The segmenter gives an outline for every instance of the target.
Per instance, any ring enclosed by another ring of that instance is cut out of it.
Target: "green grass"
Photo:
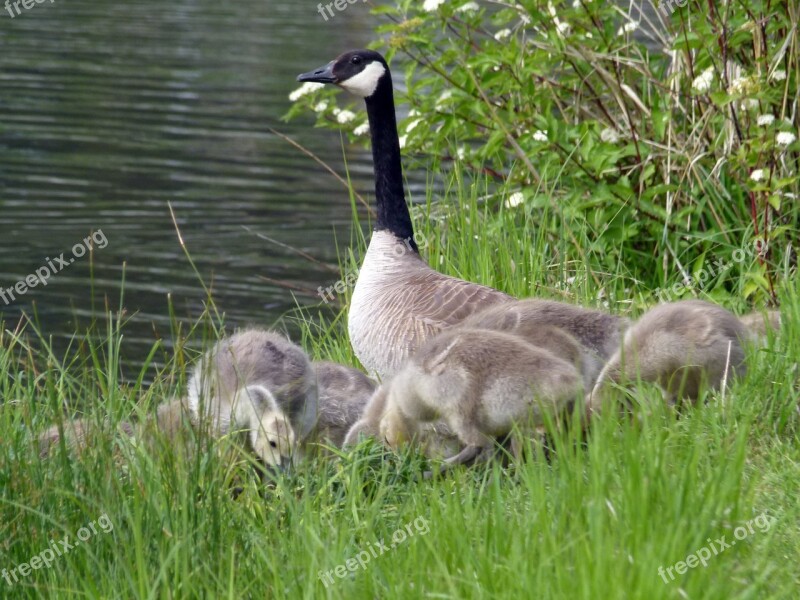
[[[426,462],[416,455],[393,455],[368,442],[345,456],[306,463],[294,474],[264,487],[252,476],[245,456],[214,448],[189,455],[181,450],[186,440],[158,445],[132,444],[113,431],[120,419],[142,418],[185,385],[185,369],[198,355],[186,347],[210,344],[222,326],[214,311],[189,332],[175,325],[175,356],[155,346],[151,358],[169,358],[158,370],[149,362],[136,374],[118,362],[125,327],[111,315],[59,357],[31,322],[23,332],[3,331],[0,344],[0,569],[13,569],[67,536],[73,542],[79,530],[106,515],[114,530],[100,529],[77,547],[10,585],[0,577],[0,597],[177,598],[199,597],[262,598],[795,598],[800,581],[796,566],[800,561],[800,459],[797,366],[800,355],[800,292],[787,284],[781,292],[784,329],[763,350],[750,349],[750,376],[678,415],[663,405],[656,390],[644,387],[636,393],[642,407],[634,420],[603,414],[584,445],[571,433],[553,432],[553,451],[547,459],[539,451],[520,465],[457,471],[450,479],[420,481]],[[551,297],[638,315],[660,281],[631,282],[622,263],[611,271],[594,257],[592,231],[576,228],[554,207],[505,209],[499,201],[479,202],[482,192],[455,179],[444,203],[425,202],[414,215],[427,257],[438,269],[519,295]],[[96,421],[98,430],[88,451],[76,457],[60,449],[48,460],[39,459],[33,441],[38,432],[75,411]],[[297,312],[304,346],[313,355],[355,364],[345,333],[344,316],[319,318],[307,310]],[[658,573],[723,537],[732,542],[736,528],[764,514],[771,520],[707,562],[666,583]],[[732,269],[705,291],[739,311],[737,270]],[[347,560],[370,553],[369,563],[348,572]],[[334,582],[324,585],[318,574],[334,570]],[[230,490],[237,485],[244,489],[235,500]],[[357,234],[352,247],[364,248]],[[376,558],[380,544],[390,548]]]

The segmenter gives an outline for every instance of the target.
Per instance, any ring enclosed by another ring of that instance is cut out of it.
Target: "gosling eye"
[[[361,64],[362,60],[363,59],[359,56],[353,56],[351,59],[351,63],[355,65],[357,65]]]
[[[274,440],[270,440],[269,445],[273,448],[277,448],[277,444]]]

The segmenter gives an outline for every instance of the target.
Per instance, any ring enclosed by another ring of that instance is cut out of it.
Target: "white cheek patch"
[[[380,80],[385,75],[386,69],[380,62],[376,61],[371,63],[362,71],[358,74],[340,83],[340,87],[353,94],[365,98],[370,96],[375,92]]]

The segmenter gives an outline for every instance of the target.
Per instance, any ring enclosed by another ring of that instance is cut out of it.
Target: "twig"
[[[352,192],[359,201],[367,210],[372,218],[376,214],[367,201],[343,178],[331,167],[325,162],[298,142],[271,127],[267,127],[267,130],[279,137],[311,158],[324,168],[349,190]]]

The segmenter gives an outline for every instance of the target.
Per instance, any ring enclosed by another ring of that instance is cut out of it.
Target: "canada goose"
[[[488,308],[465,320],[460,326],[465,328],[488,329],[510,333],[521,337],[531,344],[548,350],[578,367],[583,376],[585,391],[591,390],[604,363],[619,347],[622,333],[628,325],[627,319],[594,310],[555,301],[534,299],[524,299]]]
[[[251,449],[267,466],[284,468],[290,464],[293,456],[300,456],[302,446],[316,424],[317,414],[317,393],[316,376],[306,353],[281,334],[249,328],[217,343],[196,365],[188,385],[188,409],[197,423],[209,422],[214,435],[224,435],[237,431],[244,431]]]
[[[514,335],[491,330],[465,329],[459,327],[443,332],[424,345],[388,384],[385,409],[380,425],[381,434],[390,446],[395,447],[414,438],[419,424],[442,418],[465,446],[461,452],[445,460],[445,469],[453,465],[473,461],[494,443],[495,438],[509,434],[516,424],[527,432],[543,425],[542,409],[552,410],[555,415],[566,411],[581,393],[582,387],[581,377],[574,365],[542,348],[535,347]]]
[[[349,337],[356,355],[367,370],[383,379],[392,375],[428,339],[440,331],[491,305],[511,300],[510,296],[491,288],[444,275],[432,269],[420,257],[404,193],[399,140],[397,131],[391,74],[387,63],[379,53],[367,50],[353,50],[345,53],[321,68],[298,76],[298,81],[335,84],[365,100],[370,129],[374,167],[377,222],[352,295],[348,318]]]
[[[329,361],[312,362],[317,377],[318,395],[318,419],[313,436],[318,442],[325,443],[341,448],[348,430],[358,421],[368,401],[378,385],[360,370]]]
[[[670,403],[685,398],[696,400],[704,381],[710,388],[717,388],[725,380],[745,373],[743,342],[749,338],[745,325],[734,315],[722,307],[700,300],[688,300],[662,304],[648,311],[626,331],[622,345],[605,365],[587,402],[590,412],[598,410],[603,399],[602,390],[611,382],[619,382],[624,379],[635,380],[638,376],[641,380],[659,384]]]

